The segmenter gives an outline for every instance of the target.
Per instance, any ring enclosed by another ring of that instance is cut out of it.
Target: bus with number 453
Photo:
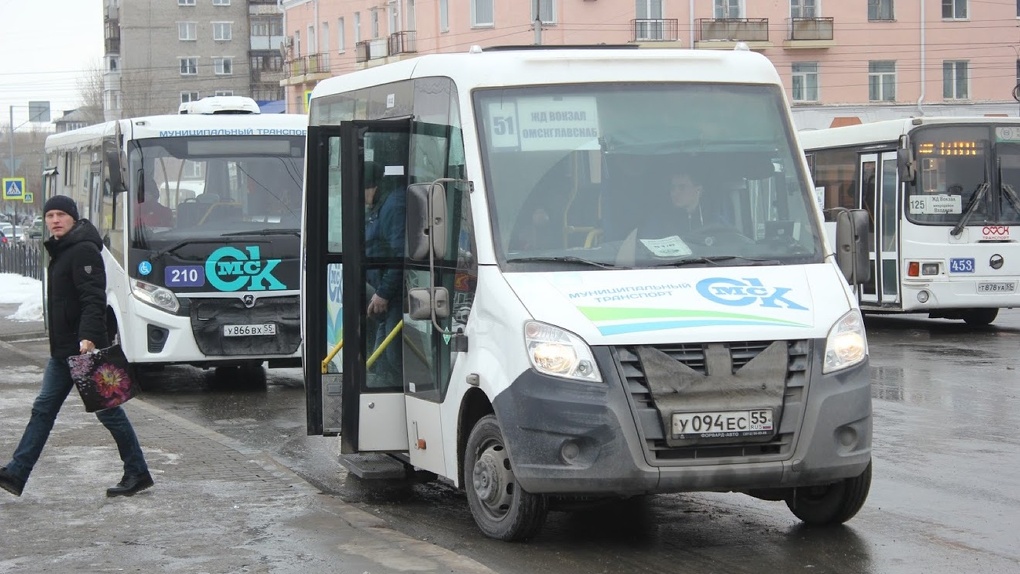
[[[865,212],[847,209],[838,223],[837,251],[828,243],[777,71],[763,56],[749,51],[665,50],[599,47],[550,49],[521,47],[426,55],[321,81],[311,93],[304,205],[303,341],[309,435],[338,436],[342,464],[360,477],[438,478],[464,490],[473,519],[486,537],[518,541],[538,535],[547,514],[590,502],[683,491],[733,491],[786,504],[798,518],[813,524],[843,523],[863,507],[871,480],[872,411],[866,334],[847,276],[864,271]],[[646,229],[645,220],[670,212],[671,183],[678,165],[690,167],[705,209],[697,229],[667,217],[665,229]]]
[[[93,222],[103,237],[108,296],[108,324],[133,367],[158,367],[174,363],[215,369],[216,380],[258,387],[265,384],[264,366],[300,366],[299,270],[301,189],[307,116],[292,114],[262,114],[252,98],[210,97],[182,106],[180,113],[118,120],[51,135],[44,144],[48,168],[44,175],[45,195],[64,194],[76,200],[81,216]]]
[[[919,117],[800,132],[799,136],[810,164],[818,198],[828,221],[833,222],[843,208],[865,209],[869,216],[868,248],[869,274],[858,282],[855,290],[862,310],[867,313],[924,313],[933,318],[960,319],[971,325],[987,325],[994,321],[1000,309],[1020,306],[1020,196],[1020,119],[1000,117]]]

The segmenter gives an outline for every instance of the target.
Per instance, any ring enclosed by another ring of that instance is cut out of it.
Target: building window
[[[966,19],[968,16],[968,0],[942,0],[942,19]]]
[[[868,17],[869,21],[873,21],[894,20],[894,13],[893,0],[868,0]]]
[[[379,19],[379,10],[371,10],[371,38],[375,39],[379,37],[380,32]]]
[[[343,17],[338,19],[337,27],[338,33],[338,52],[342,53],[346,51],[345,28],[345,21]]]
[[[791,0],[790,5],[791,10],[790,14],[791,18],[815,18],[818,16],[817,7],[817,0]]]
[[[197,67],[198,57],[189,57],[187,58],[179,58],[180,68],[180,75],[197,75]]]
[[[354,37],[354,42],[356,43],[361,42],[361,17],[360,12],[355,12],[354,15],[353,27]]]
[[[230,0],[213,0],[212,3],[213,6],[230,6],[231,2]]]
[[[179,41],[197,41],[197,23],[193,22],[178,22]]]
[[[818,64],[814,62],[809,63],[794,63],[792,66],[792,100],[796,102],[815,102],[819,100],[818,91]]]
[[[869,61],[869,101],[895,101],[895,90],[896,78],[895,61]]]
[[[232,58],[214,58],[214,71],[216,75],[232,75]]]
[[[439,0],[440,18],[440,32],[449,32],[449,0]],[[1018,16],[1020,16],[1020,0],[1018,0]]]
[[[276,53],[268,53],[258,54],[251,56],[250,61],[251,69],[261,71],[281,71],[283,68],[283,58],[278,52]]]
[[[195,6],[196,4],[196,0],[178,0],[178,5],[181,6]]]
[[[320,41],[320,45],[318,47],[318,53],[324,54],[328,55],[329,51],[329,43],[330,35],[329,26],[327,22],[323,22],[321,25]]]
[[[293,38],[293,56],[296,58],[300,57],[302,53],[301,50],[301,37],[299,31],[295,31]]]
[[[556,24],[556,9],[555,0],[538,0],[532,3],[531,12],[531,20],[533,23],[536,19],[540,19],[543,24]],[[536,15],[536,7],[538,12]]]
[[[180,92],[180,103],[186,103],[200,100],[200,96],[199,92]]]
[[[717,19],[738,19],[744,17],[743,0],[714,0],[714,17]]]
[[[969,99],[968,83],[969,79],[968,61],[945,61],[943,64],[943,95],[944,99]]]
[[[214,94],[216,96],[232,96],[234,95],[234,91],[232,90],[216,90]]]
[[[493,6],[494,0],[471,0],[470,4],[471,12],[471,26],[494,26],[494,10]]]
[[[212,22],[213,30],[214,41],[230,41],[232,37],[232,22]]]

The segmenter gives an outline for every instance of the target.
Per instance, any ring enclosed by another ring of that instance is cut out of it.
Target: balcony
[[[292,59],[286,62],[287,71],[289,76],[280,81],[282,85],[292,85],[316,82],[331,77],[328,54],[320,53],[318,54],[312,54]]]
[[[388,53],[392,55],[407,53],[416,53],[416,30],[405,31],[397,32],[390,35],[388,41]]]
[[[370,40],[360,41],[355,44],[355,59],[357,63],[363,63],[375,59],[386,58],[389,54],[389,47],[388,38],[378,38]]]
[[[791,18],[787,20],[788,34],[787,38],[783,43],[784,48],[791,49],[808,49],[827,48],[835,45],[833,33],[834,29],[834,18]]]
[[[722,19],[697,19],[696,29],[698,37],[695,43],[695,48],[724,49],[731,49],[737,42],[744,42],[752,49],[762,49],[770,47],[767,18],[726,18]]]
[[[678,42],[678,19],[631,19],[632,36],[631,42],[639,43],[646,42]]]

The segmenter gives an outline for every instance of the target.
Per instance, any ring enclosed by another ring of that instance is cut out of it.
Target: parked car
[[[2,230],[0,230],[0,245],[4,245],[8,244],[8,239],[6,235],[4,234]]]
[[[18,240],[14,233],[13,224],[9,222],[0,222],[0,233],[2,233],[6,240],[5,242],[16,243]]]
[[[37,216],[34,220],[27,234],[28,238],[33,239],[42,238],[44,229],[44,222],[42,216]]]

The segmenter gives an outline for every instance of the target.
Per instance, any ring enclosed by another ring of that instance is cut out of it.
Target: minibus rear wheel
[[[870,490],[872,467],[870,462],[862,474],[830,485],[796,488],[786,500],[787,505],[794,515],[807,524],[819,526],[841,524],[851,519],[862,507]]]
[[[544,523],[547,513],[547,502],[545,496],[528,493],[516,482],[499,425],[494,415],[487,415],[479,420],[472,429],[466,444],[463,476],[469,507],[477,525],[486,536],[503,541],[521,541],[529,539],[538,533]]]

